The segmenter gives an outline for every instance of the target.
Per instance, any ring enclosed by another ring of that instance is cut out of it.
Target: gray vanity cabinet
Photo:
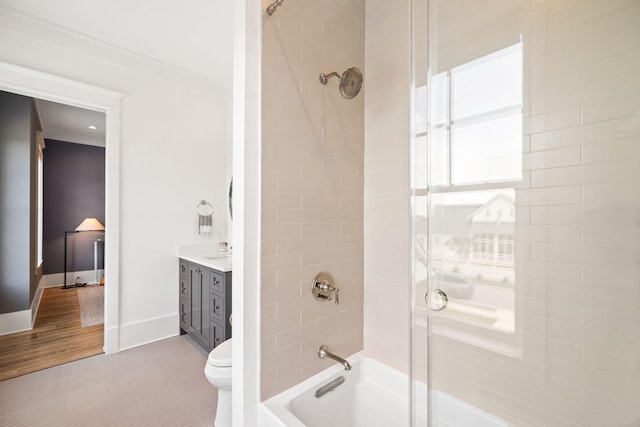
[[[181,333],[188,333],[205,349],[209,351],[227,339],[231,337],[231,327],[227,319],[231,313],[231,286],[232,276],[231,272],[221,272],[180,258],[179,273],[179,313]]]

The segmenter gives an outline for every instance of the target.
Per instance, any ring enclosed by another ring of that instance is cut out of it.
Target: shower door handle
[[[425,293],[425,303],[434,311],[442,311],[447,308],[448,304],[448,298],[445,292],[440,289],[435,289],[430,297],[429,292]]]

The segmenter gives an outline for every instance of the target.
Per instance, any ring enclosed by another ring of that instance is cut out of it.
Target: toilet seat
[[[207,363],[212,366],[219,367],[232,367],[232,339],[230,338],[212,350],[209,355]]]

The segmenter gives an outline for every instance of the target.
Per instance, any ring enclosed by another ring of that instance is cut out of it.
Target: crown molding
[[[4,31],[9,31],[24,37],[72,51],[131,70],[144,73],[154,78],[162,79],[169,83],[190,87],[196,85],[200,88],[205,87],[218,94],[224,95],[230,83],[220,81],[129,50],[55,24],[5,6],[0,6],[0,28]]]

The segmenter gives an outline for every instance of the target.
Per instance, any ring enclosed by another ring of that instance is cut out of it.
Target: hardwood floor
[[[88,357],[103,353],[104,327],[100,325],[83,328],[80,321],[80,310],[76,289],[45,288],[41,300],[35,324],[33,330],[0,336],[0,381]]]

